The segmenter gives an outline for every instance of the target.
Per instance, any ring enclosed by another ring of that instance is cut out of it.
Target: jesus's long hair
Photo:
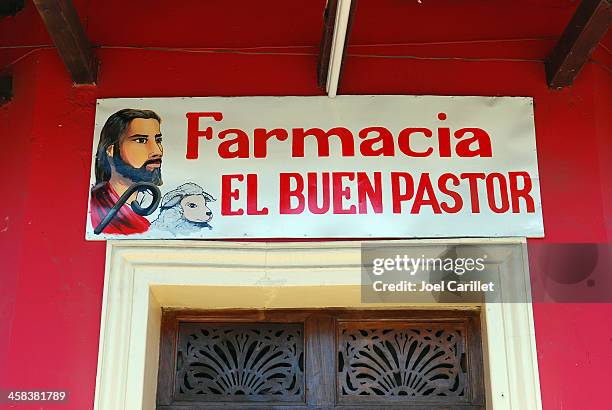
[[[111,167],[107,151],[110,146],[115,146],[114,150],[119,154],[119,144],[120,138],[127,129],[131,121],[136,118],[147,119],[154,119],[161,123],[161,119],[158,114],[151,110],[129,109],[130,108],[117,111],[108,118],[101,131],[96,155],[95,168],[96,186],[97,186],[110,180],[111,174]]]

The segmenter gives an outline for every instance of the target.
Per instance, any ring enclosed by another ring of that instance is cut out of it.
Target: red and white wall
[[[75,2],[92,43],[108,45],[96,50],[101,63],[97,87],[74,87],[54,48],[37,49],[20,59],[28,50],[0,49],[2,66],[18,59],[10,68],[14,77],[14,99],[0,110],[0,388],[68,390],[71,398],[65,409],[93,408],[106,244],[84,241],[92,139],[96,98],[123,97],[286,95],[324,95],[316,86],[316,63],[324,0],[296,6],[273,1],[277,9],[263,10],[253,2],[240,1],[228,11],[222,2],[187,2],[163,13],[155,2]],[[374,2],[363,0],[357,11],[351,44],[399,43],[413,37],[418,41],[491,38],[542,38],[538,40],[417,46],[351,46],[338,94],[400,94],[533,96],[543,212],[546,238],[528,241],[531,248],[542,242],[610,242],[612,238],[612,78],[609,69],[594,63],[588,63],[572,87],[561,91],[547,89],[542,62],[517,60],[542,59],[573,12],[570,2],[519,1],[516,5],[497,4],[501,11],[481,3],[442,14],[451,2],[430,7],[427,16],[420,16],[417,3],[408,6],[418,14],[414,24],[402,23],[395,9],[407,6],[388,0],[373,18]],[[534,314],[543,409],[607,409],[612,351],[612,304],[535,304]],[[51,44],[33,5],[27,2],[25,11],[15,17],[0,20],[0,44]],[[120,48],[120,44],[162,47],[232,47],[308,45],[291,49],[267,49],[271,54],[232,54]],[[382,53],[401,55],[491,57],[483,61],[455,60],[386,59],[362,56]],[[610,65],[610,53],[598,48],[593,57]],[[609,33],[603,44],[612,44]],[[36,405],[19,408],[42,408]]]

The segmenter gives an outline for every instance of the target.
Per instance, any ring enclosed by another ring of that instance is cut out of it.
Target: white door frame
[[[491,303],[480,305],[437,304],[433,305],[381,304],[362,304],[360,300],[361,259],[360,241],[310,242],[124,241],[108,241],[94,410],[155,409],[161,313],[161,307],[205,309],[240,308],[310,308],[321,307],[441,309],[480,309],[483,328],[485,382],[487,393],[487,408],[495,410],[541,410],[541,402],[532,308],[531,303]],[[506,244],[521,248],[512,258],[499,257],[496,262],[501,270],[512,271],[512,283],[506,294],[507,300],[530,300],[530,286],[525,239],[495,239],[412,240],[388,241],[392,245],[485,243]]]

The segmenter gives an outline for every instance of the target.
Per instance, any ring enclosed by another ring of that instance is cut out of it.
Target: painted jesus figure
[[[95,169],[96,183],[91,192],[90,213],[91,222],[94,229],[104,218],[126,190],[134,183],[149,182],[159,186],[162,185],[161,167],[163,154],[162,137],[160,130],[161,117],[151,110],[123,109],[111,115],[107,120],[102,129],[96,154]],[[128,235],[146,232],[151,224],[146,218],[135,213],[129,205],[137,194],[128,200],[104,229],[103,233]]]

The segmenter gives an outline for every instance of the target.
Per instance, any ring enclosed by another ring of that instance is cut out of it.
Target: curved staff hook
[[[119,210],[127,201],[130,196],[136,192],[143,192],[147,191],[152,195],[153,199],[152,203],[147,207],[142,207],[134,200],[131,204],[132,211],[141,216],[146,216],[151,214],[158,208],[161,198],[161,190],[154,184],[146,182],[134,183],[129,187],[105,217],[94,230],[94,234],[99,235],[115,216]]]

